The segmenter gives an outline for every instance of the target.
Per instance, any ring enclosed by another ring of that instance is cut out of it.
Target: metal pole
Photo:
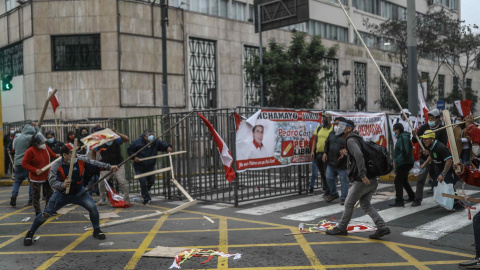
[[[260,65],[262,68],[263,64],[263,52],[262,37],[261,18],[261,6],[259,3],[257,12],[258,10],[257,22],[259,33],[259,51]],[[261,71],[260,73],[260,86],[261,94],[260,92],[261,100],[261,104],[260,102],[261,107],[264,107],[264,94],[263,75]]]
[[[417,61],[417,54],[416,31],[416,15],[415,0],[408,0],[407,5],[407,42],[408,64],[408,107],[410,112],[415,116],[418,112],[418,84]]]
[[[166,35],[167,35],[166,29],[168,22],[168,6],[166,2],[168,0],[161,0],[161,16],[162,38],[162,88],[163,100],[162,115],[166,115],[169,114],[168,93],[168,87],[167,66],[167,39]]]

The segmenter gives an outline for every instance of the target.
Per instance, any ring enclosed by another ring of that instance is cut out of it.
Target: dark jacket
[[[344,170],[347,169],[347,157],[345,156],[341,157],[340,151],[346,147],[346,142],[345,138],[336,136],[334,131],[332,131],[325,142],[325,153],[327,153],[327,165],[328,165],[336,169],[340,169]]]
[[[9,134],[5,135],[3,139],[4,151],[8,151],[7,147],[13,140],[14,136],[11,136],[10,132]]]
[[[443,143],[443,144],[447,145],[448,139],[446,129],[436,132],[436,139]],[[428,130],[434,130],[442,127],[445,126],[441,124],[436,128],[432,128],[426,123],[419,128],[417,132],[418,137],[422,136]],[[427,160],[428,156],[424,155],[422,151],[421,156],[421,160]],[[412,142],[415,143],[419,142],[418,141],[414,135],[412,138]]]
[[[365,160],[363,154],[361,150],[362,149],[359,140],[363,140],[363,137],[359,135],[358,131],[354,131],[346,137],[347,144],[346,142],[348,154],[348,163],[349,177],[350,181],[362,181],[362,178],[365,177],[367,172],[365,164]]]
[[[149,157],[157,155],[157,151],[167,151],[168,147],[172,146],[164,141],[156,140],[153,144],[141,151],[136,157],[141,158]],[[147,144],[142,135],[133,141],[129,146],[127,150],[128,156],[131,156]],[[152,159],[144,161],[138,163],[134,162],[133,165],[134,169],[142,171],[147,171],[152,170],[156,163],[156,159]]]
[[[400,168],[403,165],[410,165],[414,163],[413,152],[413,146],[410,140],[410,133],[406,132],[402,132],[399,136],[395,145],[394,150],[394,160],[396,167],[396,169]]]
[[[55,139],[53,143],[49,143],[48,141],[45,142],[48,147],[56,154],[60,154],[60,150],[63,145],[64,147],[64,143],[56,140]],[[56,157],[52,157],[51,160],[54,160],[55,158]]]

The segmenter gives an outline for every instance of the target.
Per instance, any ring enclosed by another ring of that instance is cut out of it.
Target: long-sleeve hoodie
[[[413,145],[411,144],[410,137],[411,137],[410,133],[406,132],[400,134],[395,145],[394,150],[394,161],[396,165],[396,169],[400,168],[403,165],[409,164],[413,164],[414,163],[413,152]]]
[[[15,166],[21,166],[23,158],[27,149],[29,148],[29,144],[31,137],[35,135],[39,130],[38,126],[34,127],[30,124],[26,124],[23,129],[21,135],[15,138],[14,143],[14,148],[15,152],[14,163]]]
[[[149,157],[157,155],[157,151],[167,151],[168,147],[171,147],[171,145],[164,141],[156,140],[153,144],[141,151],[136,157],[141,158]],[[129,146],[127,150],[128,155],[131,156],[147,144],[142,135],[132,142]],[[147,171],[152,170],[156,163],[155,158],[150,160],[143,161],[136,163],[135,161],[133,164],[134,169],[142,171]]]
[[[350,181],[362,181],[361,179],[366,176],[367,171],[366,169],[364,156],[361,150],[361,146],[359,140],[364,140],[357,131],[353,131],[352,133],[348,135],[346,139],[347,143],[348,159],[348,165],[349,175]]]

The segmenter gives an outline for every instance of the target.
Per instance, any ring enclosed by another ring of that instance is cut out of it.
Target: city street
[[[0,269],[168,269],[173,263],[173,258],[141,257],[144,253],[158,246],[210,249],[216,248],[225,253],[242,253],[241,259],[214,257],[211,261],[201,264],[207,258],[191,258],[180,266],[184,269],[458,269],[458,263],[474,257],[473,230],[466,211],[450,212],[437,206],[430,194],[425,198],[421,206],[413,208],[408,204],[403,208],[389,208],[388,204],[392,202],[393,183],[381,183],[372,202],[393,232],[381,240],[372,240],[367,237],[371,232],[351,233],[347,236],[328,236],[323,233],[317,233],[285,236],[284,234],[297,233],[299,222],[316,223],[323,219],[339,219],[343,208],[338,199],[332,203],[326,203],[318,192],[313,196],[295,195],[244,204],[237,208],[224,204],[200,203],[175,214],[104,228],[107,239],[102,241],[92,238],[91,231],[85,232],[84,228],[90,225],[84,209],[77,207],[69,213],[55,216],[47,221],[35,234],[40,238],[30,247],[23,246],[23,238],[34,217],[33,208],[25,206],[28,198],[26,186],[22,187],[16,209],[9,206],[11,186],[0,186]],[[118,213],[119,218],[101,219],[101,223],[138,216],[176,207],[185,201],[168,201],[158,197],[148,206],[135,203],[133,207],[125,209],[100,206],[98,211]],[[361,210],[357,209],[351,224],[372,223]],[[469,187],[466,192],[474,197],[480,190]],[[210,217],[215,223],[209,222],[204,216]],[[29,221],[21,222],[29,216]]]

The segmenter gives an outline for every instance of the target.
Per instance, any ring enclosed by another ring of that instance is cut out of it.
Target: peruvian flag
[[[471,107],[472,101],[467,99],[462,101],[458,100],[454,101],[455,104],[460,115],[461,115],[464,117],[470,115],[471,111]]]
[[[56,108],[60,105],[59,104],[58,100],[55,94],[51,99],[50,101],[53,108],[53,111],[56,112]],[[48,92],[48,97],[50,94],[53,90],[50,86]]]
[[[104,184],[105,184],[109,200],[112,206],[116,208],[126,208],[131,207],[131,205],[125,201],[123,197],[119,195],[109,186],[108,182],[104,179]]]
[[[423,90],[424,89],[427,89],[427,83],[425,82],[423,82],[423,89],[421,84],[418,84],[418,99],[421,110],[421,113],[420,113],[425,119],[428,124],[428,113],[429,111],[424,98]]]
[[[208,120],[201,114],[197,112],[199,116],[203,121],[212,135],[215,143],[220,154],[221,159],[225,170],[226,175],[226,179],[230,182],[232,182],[235,178],[235,173],[233,167],[233,158],[227,146],[223,140],[216,131]]]

